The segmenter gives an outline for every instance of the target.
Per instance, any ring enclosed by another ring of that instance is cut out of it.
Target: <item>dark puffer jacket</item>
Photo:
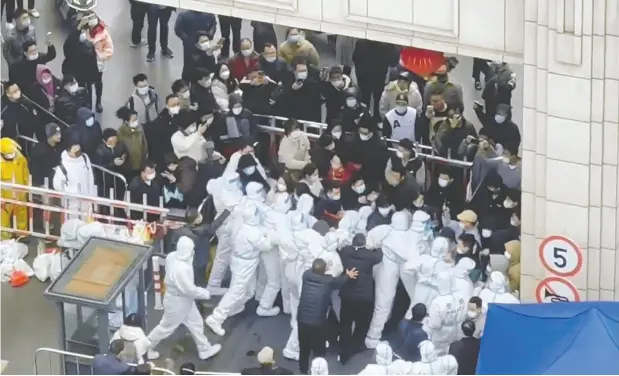
[[[319,326],[324,324],[327,318],[327,314],[331,303],[331,297],[333,290],[339,289],[345,282],[349,280],[348,276],[344,274],[336,278],[329,275],[319,275],[310,270],[306,270],[302,277],[303,284],[298,308],[297,321],[302,324]]]
[[[383,255],[382,250],[378,249],[373,251],[363,248],[356,249],[352,246],[346,246],[340,251],[340,255],[344,269],[349,270],[356,268],[358,272],[357,278],[346,283],[340,290],[340,296],[344,299],[348,299],[358,301],[374,301],[374,291],[373,267],[382,261]]]

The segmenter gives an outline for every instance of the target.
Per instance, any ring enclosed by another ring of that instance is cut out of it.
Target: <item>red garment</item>
[[[360,170],[360,166],[352,163],[347,163],[344,167],[336,168],[338,169],[331,168],[327,175],[327,179],[332,182],[334,182],[340,185],[344,185],[348,184],[353,177],[354,173]]]
[[[99,20],[99,22],[96,26],[91,29],[90,29],[89,33],[91,38],[95,38],[95,36],[106,29],[106,26],[103,21]]]
[[[229,60],[228,65],[230,69],[232,77],[236,78],[240,82],[249,72],[254,71],[260,67],[259,60],[260,55],[254,52],[249,58],[249,62],[246,66],[245,57],[238,53],[233,57]]]

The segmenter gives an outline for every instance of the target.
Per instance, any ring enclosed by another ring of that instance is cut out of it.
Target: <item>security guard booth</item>
[[[60,275],[46,290],[44,294],[56,303],[59,310],[62,350],[89,355],[108,352],[111,337],[113,333],[110,327],[109,315],[121,313],[118,306],[122,306],[122,318],[131,313],[127,309],[128,299],[137,300],[137,313],[145,326],[146,317],[145,270],[151,259],[153,248],[149,246],[97,237],[91,237],[64,269]],[[67,356],[63,358],[64,374],[79,374],[90,373],[90,365],[82,363]]]

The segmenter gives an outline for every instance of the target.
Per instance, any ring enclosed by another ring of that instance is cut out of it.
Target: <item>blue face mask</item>
[[[95,121],[94,117],[92,117],[88,118],[85,122],[85,124],[87,127],[91,127],[93,126]]]
[[[256,170],[256,167],[254,166],[250,166],[243,169],[244,174],[248,175],[252,175]]]

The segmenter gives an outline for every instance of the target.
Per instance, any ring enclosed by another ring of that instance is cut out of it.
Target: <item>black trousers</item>
[[[144,25],[144,21],[148,12],[148,5],[144,3],[136,1],[131,6],[130,11],[132,22],[131,42],[136,45],[140,43],[142,39],[141,35]]]
[[[341,298],[340,325],[340,333],[341,358],[342,362],[346,362],[349,358],[363,348],[365,339],[373,316],[374,306],[374,301],[364,301],[345,299]],[[354,322],[354,332],[352,327]]]
[[[487,74],[488,64],[487,66],[488,60],[483,59],[475,58],[474,59],[473,63],[472,76],[476,82],[481,80],[480,79],[480,73],[484,73],[485,76]]]
[[[15,4],[15,0],[1,0],[1,10],[3,15],[4,15],[6,11],[6,22],[9,23],[13,22],[13,14],[16,8]]]
[[[368,77],[368,76],[361,75],[361,77],[357,77],[357,80],[363,103],[365,103],[368,108],[372,110],[372,114],[377,120],[380,116],[379,106],[381,97],[385,86],[384,82],[385,80],[385,75],[381,73],[381,74],[376,73]]]
[[[169,25],[169,20],[173,11],[165,7],[164,9],[149,10],[147,13],[148,29],[147,33],[148,47],[148,54],[154,54],[156,50],[157,32],[157,27],[159,24],[159,41],[162,51],[166,51],[168,47]]]
[[[403,284],[400,279],[397,287],[390,318],[385,325],[383,332],[387,334],[394,331],[397,331],[399,324],[406,314],[410,306],[411,302],[410,298]]]
[[[298,323],[299,355],[299,368],[302,374],[308,374],[309,368],[309,359],[312,352],[317,357],[324,357],[326,353],[326,327],[323,325],[309,325],[301,323]]]
[[[96,97],[96,103],[100,105],[102,98],[102,91],[103,87],[102,80],[102,76],[103,72],[99,72],[98,75],[94,81],[78,81],[79,85],[84,88],[86,92],[87,104],[92,109],[92,101],[93,87],[94,85],[94,90]]]
[[[240,50],[241,28],[242,23],[242,19],[234,17],[223,16],[219,15],[219,20],[221,32],[222,37],[225,38],[221,51],[221,55],[225,58],[230,57],[230,50],[231,40],[230,35],[232,32],[232,45],[233,53],[237,54]]]
[[[28,0],[27,5],[28,5],[27,9],[30,10],[34,9],[35,5],[35,0]],[[24,6],[24,0],[16,0],[18,10],[19,9],[25,9]]]

